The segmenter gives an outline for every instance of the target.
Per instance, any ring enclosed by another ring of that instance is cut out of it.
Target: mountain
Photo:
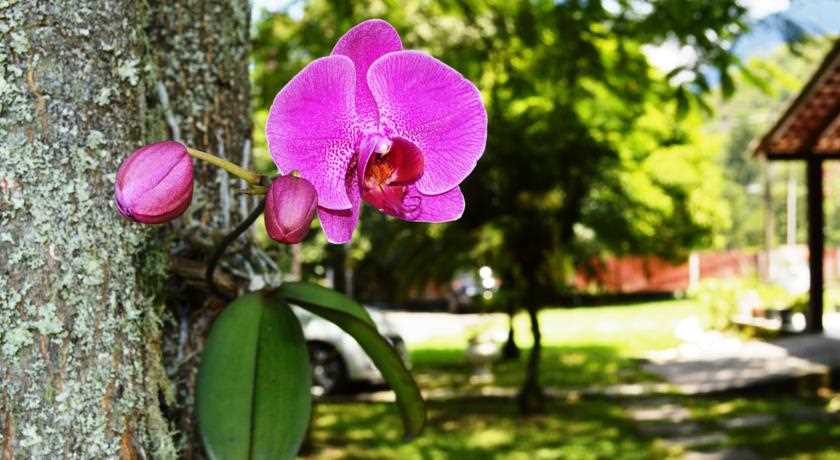
[[[735,46],[735,52],[742,58],[765,55],[770,53],[785,43],[785,34],[795,34],[797,30],[789,28],[790,23],[796,24],[803,31],[812,35],[840,35],[840,0],[799,0],[793,2],[788,9],[768,16],[755,22],[751,31],[739,39]]]

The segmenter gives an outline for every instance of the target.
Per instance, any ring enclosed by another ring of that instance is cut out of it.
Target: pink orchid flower
[[[486,147],[487,117],[478,89],[454,69],[421,51],[403,50],[399,35],[389,23],[376,19],[362,22],[347,32],[338,42],[330,55],[311,62],[278,93],[270,109],[266,127],[269,150],[280,171],[286,173],[296,170],[314,185],[318,195],[318,215],[328,240],[337,244],[349,242],[358,223],[361,202],[365,201],[384,213],[407,221],[424,222],[444,222],[459,219],[466,205],[459,184],[470,174]]]

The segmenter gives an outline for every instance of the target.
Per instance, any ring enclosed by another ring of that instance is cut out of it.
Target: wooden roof
[[[828,54],[820,67],[776,124],[761,140],[755,152],[764,155],[771,159],[781,159],[814,155],[835,156],[840,154],[840,39]]]

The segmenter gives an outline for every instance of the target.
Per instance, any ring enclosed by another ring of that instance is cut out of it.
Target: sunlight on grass
[[[548,346],[555,345],[559,346],[575,344],[598,345],[613,347],[622,355],[634,355],[648,351],[672,347],[680,343],[674,332],[680,321],[693,316],[704,322],[707,314],[697,303],[686,300],[655,302],[627,305],[543,310],[539,316],[544,334],[543,343]],[[526,314],[520,313],[515,320],[517,342],[524,347],[530,347],[532,340],[530,333],[530,325]]]
[[[465,445],[474,448],[498,448],[510,444],[513,440],[513,434],[507,431],[503,431],[499,429],[490,428],[482,431],[475,432],[465,439]]]
[[[475,384],[471,379],[473,371],[463,352],[470,334],[495,329],[505,332],[506,322],[496,320],[475,330],[414,345],[411,351],[416,379],[424,390],[451,391],[454,398],[428,401],[429,423],[423,435],[410,443],[403,443],[400,419],[395,407],[389,404],[353,402],[317,404],[312,440],[315,449],[306,458],[344,460],[441,460],[668,459],[681,459],[685,450],[651,435],[643,435],[625,411],[626,400],[587,396],[582,390],[599,386],[650,381],[655,377],[644,373],[637,358],[648,351],[671,347],[680,343],[674,331],[680,322],[693,317],[702,323],[707,318],[702,308],[686,300],[631,305],[547,310],[542,313],[545,346],[542,362],[542,383],[569,396],[550,400],[543,416],[520,417],[514,398],[479,396],[481,390],[487,387],[506,389],[512,395],[522,382],[528,349],[523,348],[521,359],[492,365],[494,380]],[[727,432],[728,440],[696,447],[700,450],[748,448],[765,458],[840,460],[840,426],[828,420],[827,401],[783,395],[747,397],[722,396],[695,398],[669,395],[670,402],[688,407],[693,421],[708,432]],[[766,425],[726,427],[725,423],[734,419],[754,417],[759,413],[773,417]],[[527,318],[520,314],[515,318],[520,346],[530,344]]]
[[[540,313],[544,345],[596,344],[617,347],[622,354],[632,354],[671,347],[679,343],[674,333],[676,326],[686,318],[695,317],[702,323],[708,319],[708,313],[695,302],[687,300],[669,301],[607,306],[566,308],[545,308]],[[505,337],[507,332],[507,321],[505,315],[487,315],[487,319],[478,325],[472,326],[456,334],[436,336],[419,344],[415,344],[415,349],[429,350],[440,349],[465,349],[470,337],[480,335],[484,336]],[[532,339],[527,313],[520,311],[515,317],[514,323],[517,343],[524,348],[531,347]]]
[[[692,317],[702,322],[706,317],[706,312],[694,302],[680,300],[629,305],[544,310],[540,313],[544,347],[542,381],[547,386],[569,389],[579,389],[595,385],[599,386],[650,381],[655,377],[643,372],[637,359],[646,352],[675,346],[680,343],[674,331],[680,322]],[[522,382],[528,350],[532,342],[527,315],[520,313],[515,320],[517,342],[524,350],[518,361],[496,363],[493,367],[495,381],[477,385],[470,383],[471,368],[463,354],[470,333],[435,338],[429,342],[413,346],[411,352],[415,375],[423,388],[471,389],[482,386],[518,387]],[[502,336],[506,330],[506,322],[496,318],[470,332]]]

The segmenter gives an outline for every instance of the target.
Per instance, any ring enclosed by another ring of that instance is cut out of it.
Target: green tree
[[[722,244],[730,248],[758,248],[765,244],[765,225],[773,225],[772,233],[777,236],[770,244],[778,244],[786,233],[786,198],[789,177],[801,185],[796,190],[798,221],[803,222],[805,213],[804,165],[794,162],[765,163],[754,155],[754,141],[772,127],[779,115],[799,92],[821,61],[834,40],[814,39],[799,44],[795,49],[783,46],[766,56],[755,57],[745,63],[746,72],[734,79],[739,89],[732,97],[726,100],[720,94],[715,101],[716,111],[703,129],[709,133],[725,133],[722,146],[723,150],[720,159],[725,175],[724,195],[731,208],[732,226],[724,231]],[[826,200],[827,227],[828,242],[840,243],[840,235],[830,223],[837,220],[840,213],[834,200]],[[769,185],[770,214],[766,216],[764,190],[765,184]],[[804,226],[798,226],[797,241],[804,241],[808,229]],[[828,175],[835,174],[830,162],[826,169]]]
[[[653,253],[676,259],[686,254],[689,248],[713,243],[716,229],[726,225],[726,215],[716,203],[720,185],[714,159],[713,140],[703,138],[694,110],[705,105],[710,87],[702,68],[713,65],[721,76],[722,87],[730,90],[740,63],[728,50],[729,43],[746,30],[745,9],[734,0],[716,2],[663,0],[602,2],[537,0],[525,2],[454,0],[436,2],[379,0],[362,5],[354,2],[324,0],[307,2],[299,19],[281,13],[260,22],[256,43],[255,97],[262,108],[268,105],[275,91],[309,60],[327,53],[341,32],[367,17],[384,17],[402,32],[406,47],[424,49],[454,66],[480,87],[488,110],[489,134],[487,150],[477,169],[462,186],[468,202],[465,216],[457,223],[420,229],[367,213],[363,216],[363,236],[353,244],[367,246],[356,263],[366,287],[405,293],[432,278],[444,279],[460,268],[489,264],[502,276],[512,314],[514,305],[527,307],[535,340],[529,359],[527,377],[519,398],[523,412],[535,412],[542,408],[539,366],[541,347],[538,314],[540,305],[567,291],[576,264],[596,253]],[[660,43],[667,39],[695,48],[698,61],[665,75],[651,67],[642,50],[643,45]]]

